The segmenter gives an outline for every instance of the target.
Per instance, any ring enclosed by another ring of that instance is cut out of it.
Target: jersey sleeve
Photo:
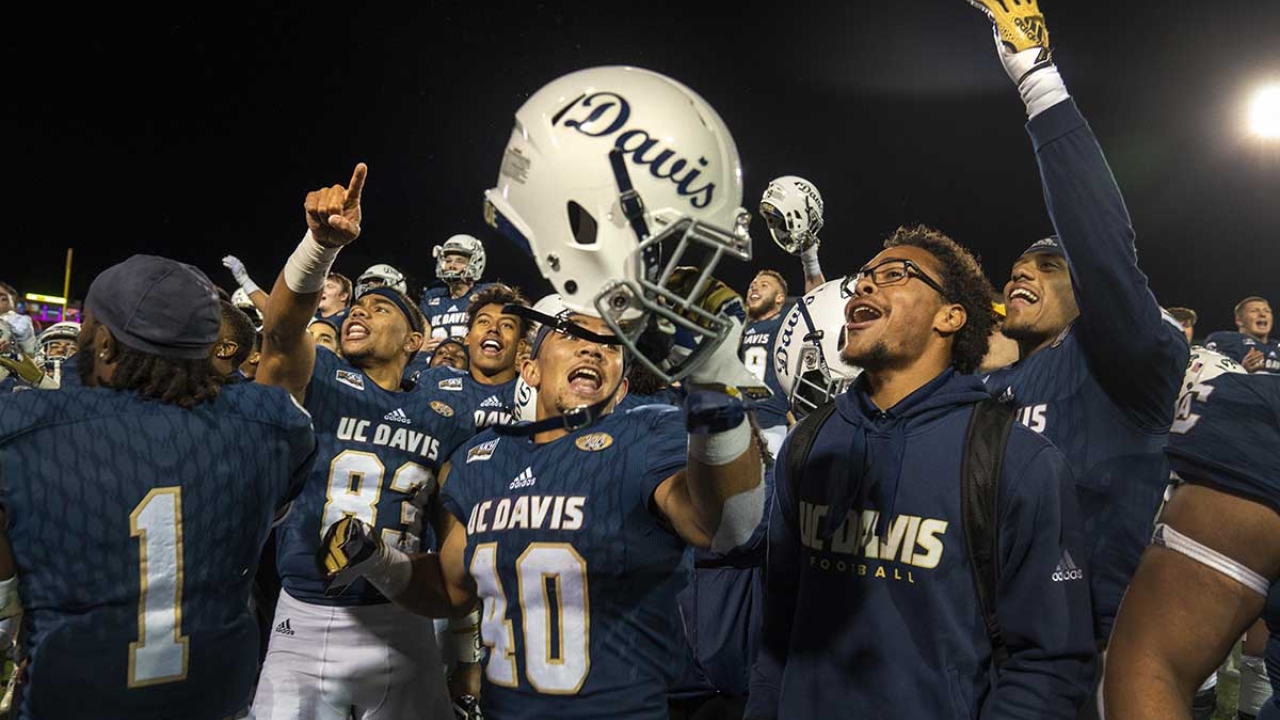
[[[343,363],[339,357],[328,349],[317,345],[315,349],[316,355],[312,376],[307,388],[305,400],[306,407],[313,411],[317,404],[324,402],[332,397],[331,389],[335,381],[337,371],[342,367]]]
[[[439,493],[440,506],[446,512],[450,513],[461,523],[465,526],[468,521],[474,499],[468,491],[470,485],[467,481],[466,463],[469,449],[477,443],[471,442],[464,442],[449,458],[449,473]]]
[[[1205,347],[1227,356],[1238,363],[1242,363],[1248,349],[1241,340],[1239,333],[1219,331],[1212,333],[1206,338]]]
[[[290,453],[290,475],[287,493],[281,505],[294,501],[301,492],[305,482],[310,475],[317,454],[318,446],[310,414],[285,391],[281,390],[287,400],[286,421],[285,425]]]
[[[636,413],[653,415],[646,425],[647,433],[647,446],[644,455],[645,466],[639,481],[639,490],[641,497],[648,501],[661,483],[684,468],[687,463],[688,438],[684,423],[684,413],[676,409],[663,406],[651,406]]]
[[[1138,266],[1134,232],[1125,203],[1097,140],[1073,101],[1066,100],[1045,111],[1027,123],[1041,173],[1044,200],[1068,260],[1075,297],[1081,313],[1075,325],[1095,375],[1132,420],[1144,429],[1161,430],[1168,426],[1173,402],[1190,352],[1183,336],[1162,319],[1160,308],[1148,285],[1148,278]]]
[[[1280,375],[1231,373],[1222,375],[1191,391],[1191,406],[1178,414],[1166,451],[1173,470],[1186,482],[1205,485],[1267,505],[1280,512],[1280,430]]]

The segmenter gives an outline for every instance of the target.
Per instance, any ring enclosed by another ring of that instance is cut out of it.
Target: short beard
[[[1000,330],[1006,337],[1017,342],[1021,345],[1028,345],[1031,347],[1037,347],[1050,337],[1049,333],[1041,332],[1029,326],[1010,326],[1007,321]]]
[[[887,344],[883,341],[878,341],[864,354],[858,357],[851,356],[846,351],[841,353],[841,360],[847,363],[861,368],[865,371],[873,373],[886,369],[895,364],[895,361],[891,355]]]
[[[780,307],[782,303],[774,302],[763,306],[758,310],[753,310],[748,303],[747,309],[748,319],[756,321],[777,311]]]

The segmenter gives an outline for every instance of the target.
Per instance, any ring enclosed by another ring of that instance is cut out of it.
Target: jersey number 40
[[[517,597],[521,612],[526,681],[540,694],[574,695],[582,688],[590,666],[589,643],[589,610],[586,561],[569,543],[529,543],[516,561]],[[498,575],[498,543],[484,543],[476,547],[470,567],[479,594],[484,600],[481,627],[482,640],[490,652],[485,674],[493,684],[505,687],[518,687],[514,629],[508,617],[508,600]]]

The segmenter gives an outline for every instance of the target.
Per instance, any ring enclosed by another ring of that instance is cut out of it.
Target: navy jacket
[[[1078,497],[1087,543],[1085,558],[1090,568],[1096,638],[1108,638],[1120,602],[1152,532],[1153,520],[1168,482],[1168,465],[1163,453],[1189,351],[1183,333],[1162,319],[1160,308],[1137,261],[1133,230],[1124,202],[1095,136],[1072,100],[1050,107],[1027,125],[1036,151],[1047,208],[1068,259],[1079,317],[1053,344],[985,378],[988,390],[1020,408],[1020,422],[1050,439],[1065,456],[1078,485]]]
[[[1015,424],[1007,447],[998,491],[998,575],[995,609],[1011,655],[998,672],[992,668],[990,643],[981,614],[965,543],[960,505],[962,456],[971,409],[988,395],[979,379],[949,370],[883,413],[869,399],[862,379],[836,401],[836,409],[817,436],[803,478],[786,477],[788,441],[779,458],[770,520],[764,635],[752,681],[748,716],[786,719],[840,717],[999,718],[1073,718],[1089,692],[1095,659],[1085,567],[1082,562],[1073,480],[1061,454],[1047,440]]]

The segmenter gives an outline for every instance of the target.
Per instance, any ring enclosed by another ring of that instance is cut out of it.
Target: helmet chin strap
[[[607,409],[617,394],[626,376],[626,358],[624,354],[624,371],[611,391],[600,401],[594,404],[574,407],[559,415],[532,422],[494,426],[494,430],[498,435],[521,437],[531,437],[543,432],[562,429],[572,432],[592,424],[608,413]],[[502,314],[513,314],[543,325],[543,329],[535,343],[530,358],[536,358],[546,332],[554,331],[569,334],[589,342],[604,345],[623,345],[616,335],[596,333],[573,322],[567,315],[554,317],[525,306],[512,304],[504,306]]]

